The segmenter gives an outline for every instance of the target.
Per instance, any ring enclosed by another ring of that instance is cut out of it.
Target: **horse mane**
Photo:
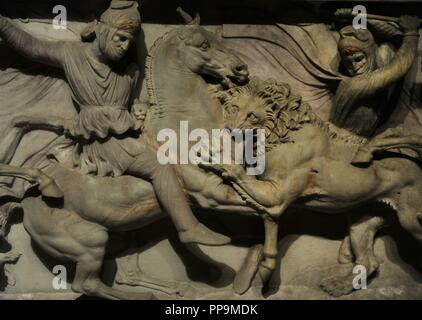
[[[359,145],[364,143],[366,139],[350,133],[344,134],[338,134],[331,124],[320,119],[312,109],[309,104],[302,100],[301,96],[292,92],[290,86],[286,83],[279,83],[273,79],[269,79],[264,81],[258,78],[252,78],[248,84],[230,89],[226,91],[222,91],[215,93],[216,96],[224,106],[230,105],[231,101],[236,97],[243,95],[248,95],[261,98],[263,102],[262,106],[266,112],[266,122],[265,126],[266,136],[266,150],[268,151],[280,144],[294,142],[290,135],[291,131],[295,131],[301,129],[304,124],[312,124],[321,128],[331,139],[348,144]]]
[[[149,102],[151,106],[158,106],[158,99],[156,93],[154,82],[154,77],[153,62],[161,45],[174,33],[175,33],[177,29],[172,30],[168,31],[156,39],[147,54],[145,66],[145,72],[147,91],[149,98]]]

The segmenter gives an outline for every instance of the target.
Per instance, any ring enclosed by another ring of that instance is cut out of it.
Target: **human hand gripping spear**
[[[352,10],[354,9],[346,8],[340,8],[342,9],[337,9],[334,14],[335,17],[341,19],[346,19],[351,17],[355,17],[362,14],[357,11]],[[399,17],[395,17],[379,15],[371,14],[365,14],[366,18],[372,20],[376,20],[388,22],[392,22],[399,23],[400,19]],[[422,19],[418,18],[420,23],[422,23]]]
[[[344,21],[360,15],[365,16],[368,21],[375,27],[378,26],[379,31],[380,31],[386,35],[393,36],[402,34],[405,35],[418,35],[417,29],[422,21],[422,19],[417,17],[404,16],[398,17],[394,17],[381,15],[371,14],[364,14],[358,11],[348,8],[343,8],[335,10],[334,16],[337,20]],[[380,24],[382,26],[380,29]]]

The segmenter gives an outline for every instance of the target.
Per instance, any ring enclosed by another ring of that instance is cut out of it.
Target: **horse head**
[[[177,33],[179,40],[179,52],[183,53],[179,57],[188,69],[195,73],[213,78],[220,81],[226,87],[232,87],[236,84],[243,84],[248,81],[249,74],[247,65],[237,57],[235,53],[223,45],[216,35],[206,30],[200,26],[200,18],[198,14],[193,18],[179,7],[178,11],[185,21],[186,25],[178,29]]]

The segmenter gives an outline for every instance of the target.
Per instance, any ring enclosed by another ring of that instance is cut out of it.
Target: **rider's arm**
[[[24,31],[9,19],[0,15],[0,36],[3,41],[19,53],[29,59],[33,61],[57,67],[61,67],[61,54],[63,46],[63,42],[42,40],[35,37]]]
[[[411,67],[417,53],[419,39],[418,22],[417,18],[411,17],[402,17],[400,24],[402,25],[403,33],[403,37],[402,44],[400,48],[389,64],[372,72],[362,77],[361,85],[366,88],[366,89],[369,94],[373,94],[388,87],[404,77]]]

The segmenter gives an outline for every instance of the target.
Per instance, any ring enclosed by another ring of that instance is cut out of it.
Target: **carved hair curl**
[[[289,133],[293,130],[297,130],[301,128],[304,123],[316,123],[323,126],[321,121],[315,115],[308,104],[302,100],[301,96],[292,93],[290,87],[287,83],[280,83],[272,79],[263,81],[258,78],[252,78],[247,85],[237,87],[218,93],[217,96],[225,108],[231,105],[234,99],[240,96],[247,95],[260,98],[262,101],[261,107],[265,109],[266,115],[266,125],[265,123],[267,149],[277,144],[282,143],[292,142]]]

